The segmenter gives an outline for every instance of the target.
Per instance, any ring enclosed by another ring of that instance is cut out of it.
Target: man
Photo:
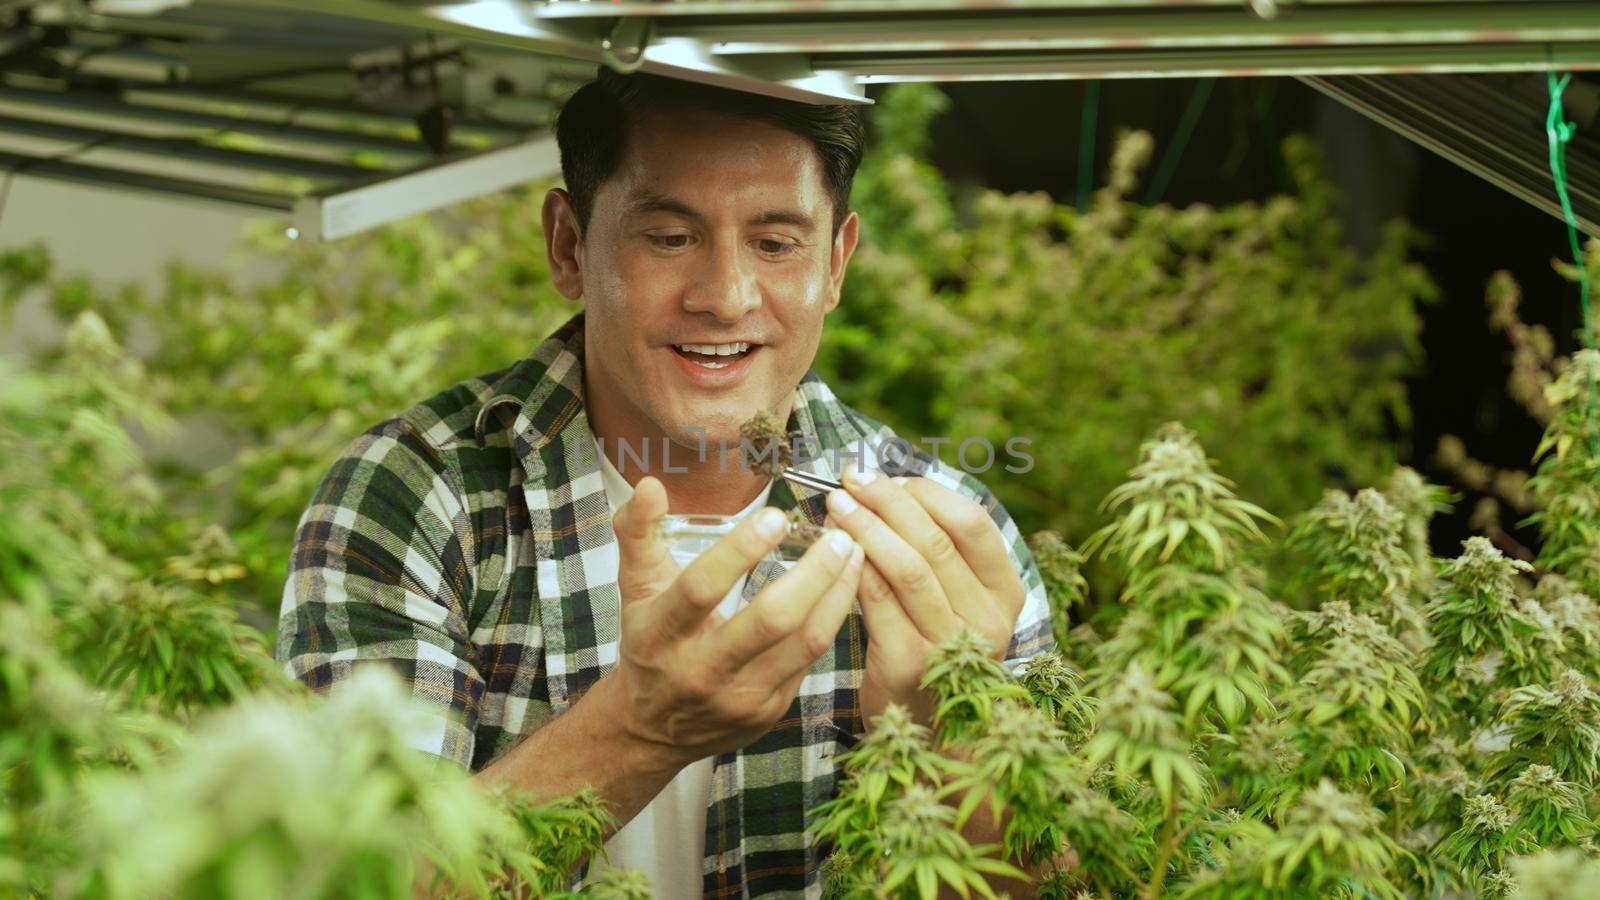
[[[553,285],[584,309],[514,367],[456,386],[358,437],[328,474],[301,522],[285,593],[277,657],[297,677],[320,690],[345,677],[356,660],[385,660],[409,678],[415,695],[445,714],[417,745],[468,768],[479,778],[554,797],[593,784],[625,824],[607,844],[611,865],[644,869],[661,897],[819,893],[819,854],[804,831],[806,811],[834,795],[837,754],[855,742],[889,703],[903,703],[925,724],[932,706],[917,687],[932,646],[970,626],[1012,664],[1053,646],[1042,582],[1013,522],[979,482],[921,456],[905,461],[910,478],[876,475],[885,428],[844,406],[809,369],[857,242],[858,218],[847,206],[864,132],[857,108],[794,103],[648,76],[603,73],[568,101],[557,126],[566,189],[550,190],[541,217]],[[768,409],[821,450],[804,468],[844,478],[847,488],[828,496],[730,464],[717,447],[738,448],[740,423]],[[666,550],[653,525],[666,513],[748,513],[734,531],[685,567]],[[768,555],[784,536],[784,517],[766,503],[830,528],[790,570]],[[981,840],[998,839],[995,822],[973,823]],[[866,457],[836,467],[836,449]]]

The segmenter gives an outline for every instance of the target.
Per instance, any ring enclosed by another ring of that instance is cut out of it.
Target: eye
[[[686,234],[669,234],[667,235],[645,235],[653,244],[664,249],[673,250],[685,249],[691,236]]]
[[[758,244],[762,252],[775,256],[788,255],[796,249],[797,245],[793,243],[772,239],[760,239]]]

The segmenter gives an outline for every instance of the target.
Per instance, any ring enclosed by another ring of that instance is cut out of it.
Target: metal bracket
[[[629,74],[643,67],[647,50],[654,31],[655,20],[650,18],[619,18],[614,20],[600,44],[605,64],[621,74]]]

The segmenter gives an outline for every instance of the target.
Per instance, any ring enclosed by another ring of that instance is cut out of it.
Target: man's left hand
[[[848,468],[842,480],[846,487],[830,494],[827,503],[832,523],[850,534],[865,551],[866,561],[858,594],[868,638],[867,659],[859,696],[866,727],[892,702],[908,706],[917,722],[930,726],[934,705],[931,693],[918,689],[934,646],[953,638],[966,627],[990,641],[995,659],[1003,661],[1027,592],[995,522],[979,504],[922,476],[892,479],[878,472]]]

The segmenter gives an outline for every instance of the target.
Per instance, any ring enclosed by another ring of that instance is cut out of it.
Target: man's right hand
[[[841,530],[824,534],[788,572],[767,584],[747,606],[728,620],[714,610],[731,588],[781,542],[787,526],[784,514],[770,507],[748,517],[681,571],[654,527],[667,510],[666,490],[656,478],[646,476],[613,520],[620,547],[621,634],[618,663],[609,676],[625,709],[617,710],[631,734],[683,764],[743,747],[765,734],[790,706],[809,667],[830,647],[856,599],[864,552]]]

